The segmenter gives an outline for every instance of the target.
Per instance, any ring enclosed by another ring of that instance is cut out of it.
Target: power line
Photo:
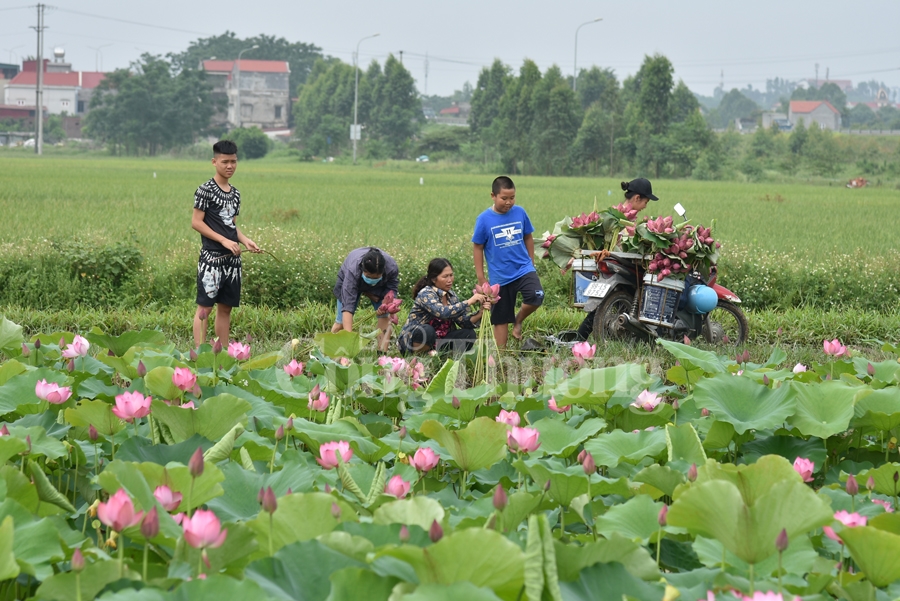
[[[28,9],[34,8],[31,6],[19,6],[17,7],[12,7],[0,8],[0,12],[15,10]]]
[[[127,24],[157,29],[197,35],[210,36],[214,35],[207,32],[202,32],[157,25],[122,19],[67,9],[57,8],[59,11],[78,15]]]

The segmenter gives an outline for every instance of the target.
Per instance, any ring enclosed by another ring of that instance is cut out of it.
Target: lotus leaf
[[[694,392],[694,399],[698,407],[707,408],[716,420],[731,423],[739,435],[751,429],[757,430],[777,427],[795,412],[795,391],[789,385],[774,389],[755,383],[751,379],[724,374],[718,374],[700,381],[696,386]]]

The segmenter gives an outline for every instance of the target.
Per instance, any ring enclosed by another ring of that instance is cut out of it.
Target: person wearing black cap
[[[648,206],[649,201],[657,201],[658,197],[653,194],[651,182],[645,178],[637,178],[627,182],[621,182],[621,187],[624,192],[625,201],[624,206],[625,212],[635,211],[634,221],[637,221],[636,215]],[[593,332],[593,324],[596,312],[596,309],[587,314],[577,330],[577,339],[581,341],[587,340]]]

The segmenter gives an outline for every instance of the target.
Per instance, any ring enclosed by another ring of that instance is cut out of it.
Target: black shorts
[[[231,254],[219,254],[203,249],[200,253],[198,262],[197,281],[197,295],[196,304],[203,307],[211,307],[217,303],[235,308],[240,305],[241,283],[241,257]]]
[[[491,324],[496,325],[514,323],[516,314],[515,308],[517,294],[521,292],[523,304],[539,306],[543,303],[544,293],[538,274],[532,271],[500,287],[500,301],[491,308]]]

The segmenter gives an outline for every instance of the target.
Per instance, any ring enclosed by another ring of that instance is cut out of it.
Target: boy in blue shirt
[[[544,293],[535,268],[534,242],[532,233],[534,229],[524,209],[515,205],[515,185],[509,177],[501,176],[493,180],[491,197],[494,204],[477,217],[472,240],[475,270],[479,286],[487,281],[484,271],[485,258],[489,269],[490,284],[500,284],[500,300],[491,310],[491,322],[494,328],[494,337],[499,348],[506,348],[509,332],[509,323],[513,324],[513,338],[522,339],[522,322],[542,304]],[[516,296],[522,292],[522,307],[515,313]]]

